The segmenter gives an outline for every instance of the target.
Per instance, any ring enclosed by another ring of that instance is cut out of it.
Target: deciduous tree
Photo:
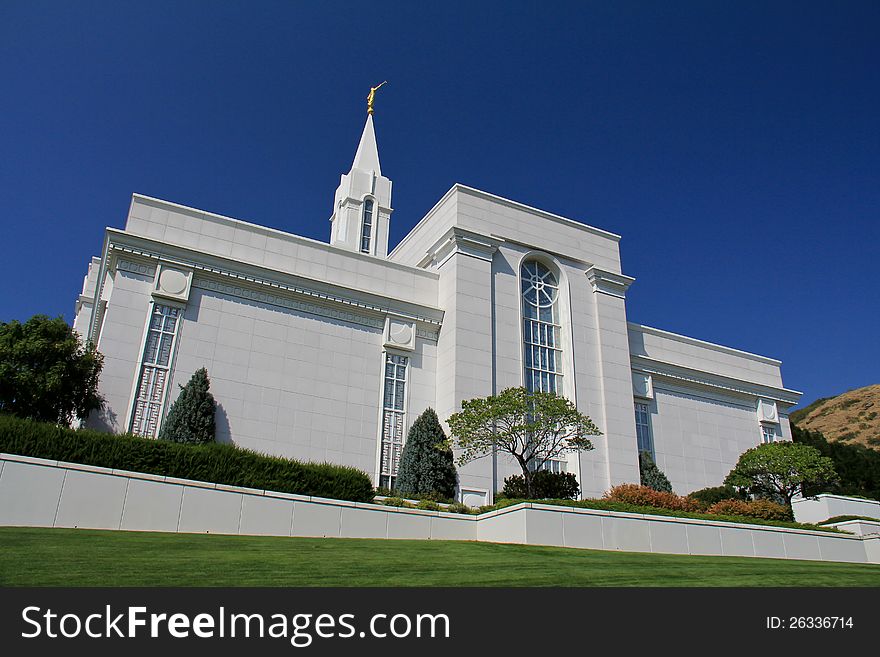
[[[75,418],[83,420],[93,411],[102,408],[104,401],[97,389],[104,358],[91,344],[84,344],[77,333],[60,317],[52,319],[45,315],[36,315],[23,324],[16,320],[0,324],[0,411],[36,420],[68,424]]]
[[[461,411],[452,415],[448,421],[454,444],[461,451],[458,460],[461,465],[489,455],[496,450],[510,455],[520,465],[529,497],[534,496],[533,473],[552,460],[567,453],[594,449],[589,437],[602,434],[588,416],[581,414],[573,403],[561,396],[547,392],[531,392],[521,387],[505,389],[497,395],[463,401]]]

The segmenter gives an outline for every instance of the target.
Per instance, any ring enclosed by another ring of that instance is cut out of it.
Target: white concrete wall
[[[633,356],[644,356],[665,363],[765,386],[782,387],[780,362],[776,360],[661,330],[632,323],[628,324],[629,349]]]
[[[132,391],[139,368],[150,297],[153,284],[154,268],[144,267],[144,273],[119,270],[113,274],[112,285],[105,283],[104,294],[108,301],[96,347],[104,357],[104,363],[100,378],[99,388],[106,400],[106,410],[100,414],[94,413],[87,419],[86,427],[115,432],[126,432],[129,428],[129,407]]]
[[[818,523],[833,517],[847,515],[861,516],[880,519],[880,501],[871,500],[830,494],[820,494],[813,498],[800,498],[793,500],[792,505],[796,521],[806,523]]]
[[[864,537],[803,530],[531,504],[521,504],[478,516],[470,516],[339,501],[214,484],[10,455],[0,453],[0,526],[31,526],[254,535],[333,537],[467,540],[655,553],[742,556],[880,564],[880,537]]]
[[[455,185],[394,249],[389,256],[394,261],[416,266],[441,235],[453,225],[487,235],[499,236],[507,240],[543,250],[571,259],[594,264],[604,269],[620,272],[619,240],[617,236],[597,228],[513,201],[461,185]]]
[[[687,390],[654,380],[654,401],[638,400],[648,404],[657,464],[670,480],[676,493],[684,494],[707,487],[720,485],[744,451],[761,444],[761,430],[754,407],[743,400],[697,390]]]
[[[125,229],[130,234],[190,249],[202,254],[225,258],[335,285],[358,289],[412,303],[435,306],[437,297],[437,275],[431,272],[253,224],[156,199],[134,195]]]
[[[76,527],[80,528],[175,532],[289,536],[471,540],[476,539],[476,519],[472,516],[333,500],[214,484],[2,454],[0,460],[0,526]]]
[[[826,526],[834,527],[860,536],[875,535],[880,534],[880,520],[876,521],[858,520],[851,520],[842,522],[830,523]]]

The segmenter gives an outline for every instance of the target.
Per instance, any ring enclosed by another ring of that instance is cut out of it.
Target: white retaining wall
[[[792,506],[796,520],[803,523],[818,523],[833,517],[845,515],[851,515],[868,517],[880,520],[880,501],[829,494],[820,494],[813,498],[792,500]]]
[[[880,563],[880,536],[863,537],[814,531],[595,510],[526,503],[475,516],[339,501],[185,480],[12,455],[0,454],[0,526],[32,526],[252,535],[467,540],[655,553],[761,557],[869,563]]]

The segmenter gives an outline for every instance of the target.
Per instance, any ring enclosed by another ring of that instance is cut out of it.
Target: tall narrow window
[[[522,264],[521,275],[525,377],[525,387],[530,391],[562,393],[562,358],[558,302],[559,287],[557,277],[544,265],[536,261],[530,261]]]
[[[776,441],[776,435],[774,427],[766,426],[762,425],[762,443],[771,443]]]
[[[164,305],[154,303],[143,354],[140,374],[131,422],[132,433],[148,437],[156,437],[158,431],[175,338],[179,322],[180,309]]]
[[[559,283],[555,274],[544,265],[536,261],[528,261],[521,266],[521,280],[524,353],[524,367],[525,389],[534,392],[549,392],[562,395],[562,376],[563,356],[561,348],[560,324],[558,304]],[[551,459],[540,465],[540,469],[562,472],[567,468],[564,459]]]
[[[379,486],[391,489],[395,486],[400,457],[404,441],[406,379],[407,373],[408,357],[386,353],[384,381],[382,439],[380,459]]]
[[[367,198],[364,202],[361,241],[361,252],[369,254],[371,251],[371,245],[373,222],[373,215],[374,201]]]
[[[638,452],[648,452],[654,460],[655,455],[650,423],[650,413],[648,404],[635,402],[635,417]]]

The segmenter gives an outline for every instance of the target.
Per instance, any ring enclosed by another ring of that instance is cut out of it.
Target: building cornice
[[[586,275],[592,287],[594,293],[600,293],[624,299],[629,286],[636,280],[632,277],[626,276],[622,274],[599,268],[594,265],[586,271]]]
[[[798,391],[756,383],[703,371],[691,369],[656,359],[631,354],[631,365],[633,371],[654,376],[660,379],[664,379],[688,386],[719,390],[746,396],[750,398],[763,398],[775,401],[787,405],[797,405],[802,393]]]
[[[437,332],[442,323],[443,313],[441,309],[377,295],[359,289],[324,283],[303,277],[286,274],[258,266],[234,261],[223,257],[204,254],[182,247],[161,243],[113,229],[107,229],[110,253],[116,256],[116,262],[143,262],[152,268],[135,272],[148,275],[159,262],[192,268],[196,275],[196,287],[216,290],[250,299],[291,308],[301,308],[287,302],[293,300],[361,315],[372,320],[369,325],[381,326],[380,320],[389,314],[407,318],[417,323],[424,337]],[[224,288],[209,285],[207,281],[222,283]],[[133,271],[129,265],[123,265],[124,270]]]
[[[457,227],[452,227],[429,248],[424,258],[418,263],[417,267],[426,267],[432,264],[438,268],[454,255],[460,254],[491,262],[495,252],[505,240]]]
[[[602,237],[618,242],[621,240],[621,236],[586,224],[515,201],[459,183],[455,183],[434,205],[424,216],[401,240],[390,253],[388,257],[393,257],[397,251],[416,234],[447,201],[457,193],[461,193],[525,212]]]
[[[405,264],[368,254],[341,248],[328,243],[297,235],[280,230],[217,214],[164,200],[135,193],[132,197],[132,204],[136,199],[152,206],[158,206],[194,216],[198,218],[209,218],[231,227],[278,238],[290,242],[311,247],[331,253],[340,255],[373,263],[378,262],[393,269],[436,280],[437,274]],[[109,228],[107,230],[119,230]]]
[[[628,328],[641,333],[651,334],[671,340],[704,348],[723,353],[745,358],[770,365],[781,366],[782,361],[768,357],[705,341],[664,330],[651,327],[632,322],[627,323]]]

